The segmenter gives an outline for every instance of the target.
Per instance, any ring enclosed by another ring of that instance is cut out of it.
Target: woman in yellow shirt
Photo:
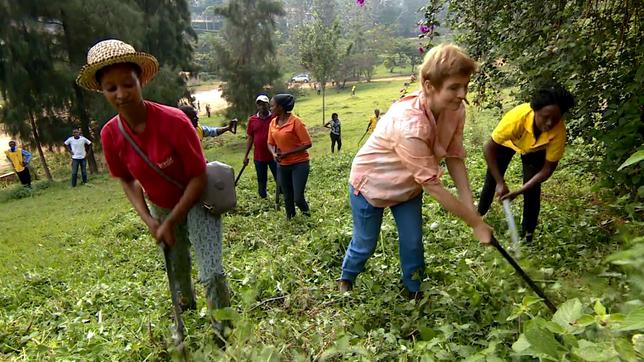
[[[490,208],[495,192],[502,200],[507,199],[512,200],[522,193],[524,197],[524,204],[521,234],[528,242],[532,241],[533,235],[536,228],[540,207],[541,184],[552,175],[564,153],[566,133],[563,115],[574,106],[574,96],[559,84],[554,84],[538,89],[533,96],[530,103],[524,103],[507,112],[494,130],[490,139],[483,150],[488,167],[484,186],[481,192],[478,208],[479,214],[484,215]],[[523,187],[511,192],[504,179],[504,174],[512,158],[516,152],[520,153],[523,167]]]

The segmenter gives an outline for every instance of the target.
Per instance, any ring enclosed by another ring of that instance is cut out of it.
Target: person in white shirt
[[[73,129],[73,135],[66,140],[65,144],[72,158],[71,186],[75,187],[77,183],[78,168],[80,166],[82,177],[82,183],[87,184],[86,159],[86,155],[90,145],[91,145],[91,141],[81,135],[79,129]]]

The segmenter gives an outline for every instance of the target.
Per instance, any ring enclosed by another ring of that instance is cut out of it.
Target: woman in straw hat
[[[86,65],[81,69],[76,81],[81,86],[89,90],[101,92],[118,113],[102,129],[101,138],[105,156],[111,175],[120,179],[125,194],[157,242],[164,242],[169,248],[173,274],[170,281],[179,287],[181,304],[186,308],[195,308],[195,303],[191,278],[190,243],[194,246],[199,267],[199,279],[205,286],[208,306],[211,310],[229,306],[229,295],[222,264],[222,222],[220,217],[210,214],[198,201],[206,185],[206,164],[196,132],[187,117],[178,109],[144,100],[142,96],[142,87],[157,75],[159,66],[156,58],[149,54],[138,52],[130,45],[118,40],[105,40],[94,45],[88,52]],[[156,168],[146,162],[127,138],[126,134],[138,146]],[[216,334],[221,337],[223,330],[223,323],[213,320]],[[148,204],[143,195],[147,195]]]

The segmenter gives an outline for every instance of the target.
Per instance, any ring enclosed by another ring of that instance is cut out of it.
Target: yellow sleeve
[[[546,145],[546,160],[552,162],[556,162],[560,160],[563,156],[565,148],[566,138],[566,132],[565,127],[563,119],[551,132],[554,132],[555,134],[554,138]]]
[[[529,103],[525,103],[514,108],[506,113],[494,130],[491,136],[494,142],[501,145],[508,141],[515,139],[517,140],[521,138],[524,128],[525,117],[528,116],[531,111]]]
[[[373,131],[375,127],[375,123],[376,121],[375,117],[371,117],[369,120],[368,130],[371,131]]]
[[[204,135],[203,129],[201,125],[198,125],[196,128],[196,130],[198,137],[200,141],[203,141]]]

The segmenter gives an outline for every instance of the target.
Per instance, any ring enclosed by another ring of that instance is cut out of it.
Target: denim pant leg
[[[267,173],[268,163],[263,161],[254,161],[256,171],[258,188],[258,193],[261,198],[267,198]]]
[[[490,207],[494,199],[496,186],[496,181],[490,172],[489,165],[486,173],[484,185],[481,191],[478,206],[478,213],[482,216],[486,214]],[[515,151],[510,148],[501,145],[497,155],[497,162],[501,175],[504,175],[515,152]]]
[[[410,200],[390,208],[396,222],[399,238],[399,252],[403,283],[408,290],[413,293],[419,291],[422,278],[425,270],[424,253],[424,247],[422,239],[422,193]]]
[[[74,187],[77,185],[78,168],[79,168],[80,163],[79,161],[81,160],[73,159],[72,158],[71,169],[71,186]]]
[[[283,193],[287,218],[291,218],[295,216],[294,192],[293,187],[292,170],[292,166],[277,165],[278,182]]]
[[[534,233],[538,222],[538,218],[540,211],[540,204],[541,184],[538,184],[523,194],[524,201],[522,222],[522,234],[530,233]],[[545,162],[545,150],[535,152],[522,155],[523,177],[524,184],[542,169]]]
[[[309,161],[305,161],[292,166],[293,168],[292,174],[293,180],[293,188],[294,202],[298,207],[302,213],[307,214],[309,213],[309,207],[305,197],[305,191],[308,178],[310,170],[310,166]]]
[[[350,186],[349,189],[353,221],[353,236],[346,251],[342,266],[342,272],[341,279],[353,282],[359,273],[363,272],[365,264],[368,259],[375,251],[382,221],[384,209],[375,207],[369,204],[361,194],[355,195],[354,187]]]
[[[87,165],[87,161],[85,158],[77,161],[81,162],[80,163],[81,173],[82,177],[82,181],[84,184],[88,181],[86,165]]]
[[[191,276],[191,267],[190,244],[186,222],[184,221],[176,226],[175,232],[176,244],[169,249],[170,258],[172,265],[170,279],[170,283],[172,283],[179,292],[179,299],[183,308],[195,308],[196,304]],[[159,207],[150,203],[149,207],[151,215],[160,222],[161,222],[170,214],[171,210]]]

